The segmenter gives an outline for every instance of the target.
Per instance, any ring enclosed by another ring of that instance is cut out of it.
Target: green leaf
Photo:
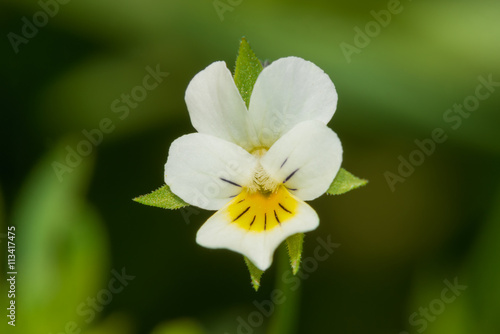
[[[178,209],[189,205],[180,198],[173,193],[168,185],[164,185],[164,186],[149,194],[140,196],[133,199],[135,201],[142,204],[152,206],[158,207],[166,209]]]
[[[286,240],[287,244],[288,252],[293,273],[295,275],[298,271],[300,267],[301,258],[303,247],[304,233],[298,233],[287,238]]]
[[[249,106],[250,97],[255,83],[259,74],[263,70],[263,66],[250,47],[248,41],[243,37],[240,43],[239,53],[237,58],[234,77],[235,83],[247,107]]]
[[[252,286],[257,292],[260,287],[260,281],[261,277],[264,272],[258,268],[246,257],[244,257],[244,260],[250,273]]]
[[[352,190],[358,188],[367,184],[368,180],[358,178],[341,167],[332,183],[326,193],[330,195],[338,195],[343,194]]]

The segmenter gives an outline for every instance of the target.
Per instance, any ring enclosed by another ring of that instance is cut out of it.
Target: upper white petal
[[[326,192],[340,168],[342,160],[342,146],[336,134],[321,121],[307,121],[299,124],[279,139],[260,160],[261,165],[269,175],[277,181],[284,184],[290,190],[292,194],[303,200],[313,200]]]
[[[269,268],[272,262],[274,252],[279,245],[290,236],[298,233],[307,232],[315,229],[319,223],[319,219],[317,213],[306,203],[299,200],[298,208],[294,216],[284,223],[269,231],[259,232],[247,231],[229,220],[224,208],[217,212],[204,223],[197,233],[196,242],[202,246],[209,248],[222,248],[231,250],[239,253],[245,256],[256,266],[261,270],[265,270]]]
[[[236,185],[242,186],[251,181],[257,158],[252,155],[237,145],[209,135],[195,133],[183,136],[174,141],[171,146],[165,168],[165,181],[170,187],[172,192],[188,203],[204,209],[213,210],[221,208],[235,196],[239,194],[242,188]]]
[[[219,61],[213,63],[196,75],[189,84],[186,91],[185,98],[192,124],[198,132],[215,136],[237,144],[246,149],[251,149],[255,143],[255,136],[253,128],[250,123],[247,109],[243,100],[234,82],[233,78],[224,61]]]
[[[335,112],[338,98],[335,87],[328,75],[313,63],[297,57],[288,57],[277,60],[263,70],[256,81],[251,97],[249,108],[249,112],[261,145],[268,148],[285,133],[299,123],[308,120],[319,120],[325,124],[329,122]]]

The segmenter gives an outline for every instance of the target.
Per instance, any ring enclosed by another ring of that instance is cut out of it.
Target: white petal
[[[297,233],[306,232],[313,230],[319,225],[319,218],[315,211],[306,203],[297,199],[297,205],[293,217],[270,230],[258,232],[246,229],[233,222],[227,208],[230,204],[217,212],[205,222],[199,230],[196,239],[197,243],[204,247],[217,249],[220,248],[228,249],[239,253],[245,256],[261,270],[266,270],[272,263],[274,251],[288,237]]]
[[[323,123],[319,121],[305,121],[296,126],[277,141],[262,158],[260,162],[265,171],[276,181],[284,184],[294,195],[303,200],[313,200],[326,192],[341,166],[342,158],[342,147],[340,141],[335,133]]]
[[[257,134],[262,146],[269,147],[285,133],[299,123],[308,120],[319,120],[326,124],[330,121],[336,109],[338,97],[333,83],[327,74],[313,63],[297,57],[280,58],[264,69],[259,76],[253,89],[249,107],[250,116],[254,124]]]
[[[256,161],[255,157],[237,145],[209,135],[195,133],[183,136],[174,141],[171,146],[165,168],[165,183],[170,186],[172,192],[188,203],[209,210],[216,210],[222,207],[234,197],[240,193],[244,184],[250,182]]]
[[[240,146],[248,149],[253,147],[252,138],[255,143],[255,136],[254,131],[250,124],[248,112],[244,102],[235,84],[231,73],[227,68],[225,62],[220,61],[213,63],[196,75],[189,84],[186,91],[185,98],[192,124],[198,132],[215,136],[237,144]]]

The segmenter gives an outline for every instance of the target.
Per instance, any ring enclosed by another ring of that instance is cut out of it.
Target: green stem
[[[277,263],[277,271],[275,287],[275,292],[272,293],[276,295],[274,302],[276,302],[275,311],[270,321],[267,333],[270,334],[294,334],[297,330],[299,309],[300,297],[300,284],[297,284],[295,280],[290,283],[290,278],[293,277],[292,271],[289,260],[288,252],[284,243],[278,250]]]

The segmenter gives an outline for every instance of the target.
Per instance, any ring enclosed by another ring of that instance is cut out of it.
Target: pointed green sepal
[[[249,106],[250,97],[255,83],[259,74],[263,70],[263,66],[250,47],[248,41],[244,38],[242,38],[236,63],[234,78],[235,83],[247,107]]]
[[[244,257],[244,260],[250,273],[251,279],[251,283],[256,292],[260,287],[260,281],[261,277],[264,272],[258,268],[246,257]]]
[[[343,194],[352,190],[358,188],[367,184],[368,180],[358,178],[341,167],[332,183],[326,193],[330,195],[338,195]]]
[[[164,185],[164,186],[149,194],[140,196],[133,199],[135,201],[142,204],[152,206],[158,207],[166,209],[177,209],[188,206],[190,205],[186,203],[180,198],[173,193],[168,185]]]
[[[303,249],[304,233],[298,233],[287,238],[286,241],[290,260],[290,264],[292,268],[292,271],[294,275],[299,271],[300,267],[302,251]]]

